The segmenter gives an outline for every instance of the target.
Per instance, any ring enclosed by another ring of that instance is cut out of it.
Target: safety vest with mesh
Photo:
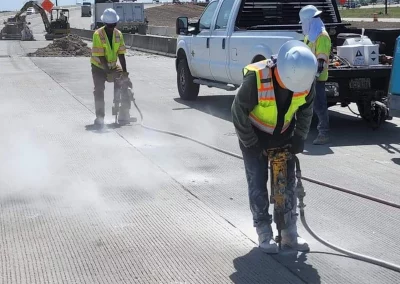
[[[328,78],[329,57],[331,50],[331,40],[329,35],[325,30],[319,34],[315,42],[312,42],[308,40],[308,36],[305,36],[304,41],[315,55],[317,59],[322,59],[325,61],[324,68],[317,80],[320,81],[326,81]]]
[[[273,135],[278,123],[278,109],[275,97],[275,94],[272,77],[272,70],[271,68],[273,65],[271,60],[265,60],[249,65],[244,68],[244,76],[250,71],[254,71],[257,79],[258,103],[250,113],[249,117],[252,124],[259,129],[272,135]],[[310,91],[306,90],[302,92],[293,93],[291,104],[284,116],[284,120],[281,132],[281,134],[286,131],[289,127],[295,114],[299,107],[306,103],[306,97]]]
[[[99,56],[105,56],[107,61],[109,69],[115,69],[117,66],[118,54],[126,54],[126,49],[122,33],[118,30],[114,29],[112,40],[112,49],[104,27],[102,27],[95,31],[93,35],[93,43],[92,48],[91,63],[99,68],[103,69]]]

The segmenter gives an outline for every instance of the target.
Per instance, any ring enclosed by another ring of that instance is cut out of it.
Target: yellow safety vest
[[[249,117],[252,124],[259,129],[272,135],[276,127],[277,123],[278,110],[275,98],[275,95],[272,77],[271,60],[264,60],[259,62],[249,65],[244,68],[244,76],[250,71],[255,71],[257,79],[258,100],[258,104],[250,113]],[[287,130],[296,112],[300,106],[306,103],[306,97],[310,90],[306,90],[298,93],[293,93],[291,104],[287,112],[284,117],[284,124],[281,133]]]
[[[114,29],[113,36],[113,47],[111,48],[104,26],[95,31],[93,35],[93,40],[91,62],[92,64],[102,69],[103,67],[100,60],[99,56],[105,56],[108,63],[108,67],[111,69],[115,69],[117,66],[118,54],[126,54],[126,47],[124,42],[123,35],[118,29]]]
[[[305,36],[304,41],[309,47],[317,59],[322,59],[325,61],[324,68],[317,80],[320,81],[325,81],[328,79],[329,57],[331,50],[331,40],[329,34],[324,30],[317,38],[315,42],[314,43],[309,41],[308,40],[308,36]]]

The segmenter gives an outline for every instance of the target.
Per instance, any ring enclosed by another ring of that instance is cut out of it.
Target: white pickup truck
[[[331,0],[317,0],[291,1],[267,0],[211,0],[205,9],[198,22],[189,24],[187,16],[177,18],[176,31],[178,35],[176,53],[177,83],[180,97],[185,100],[195,100],[198,95],[200,85],[219,88],[231,91],[235,90],[241,85],[243,77],[243,68],[251,63],[268,58],[277,53],[280,47],[287,41],[293,39],[303,40],[298,14],[301,8],[308,4],[313,4],[325,12],[323,19],[325,23],[339,23]]]
[[[292,39],[303,40],[299,18],[299,11],[304,5],[312,4],[322,11],[321,17],[331,38],[332,44],[332,52],[330,58],[329,77],[325,87],[329,107],[340,103],[341,107],[347,107],[351,103],[356,103],[361,117],[374,129],[380,126],[383,121],[390,119],[388,112],[388,102],[390,98],[388,90],[391,68],[384,54],[379,54],[379,64],[355,66],[337,55],[336,51],[338,46],[342,46],[345,40],[349,38],[361,38],[361,29],[349,27],[347,23],[342,23],[336,0],[213,0],[208,4],[200,18],[196,23],[189,23],[188,17],[178,17],[176,23],[177,42],[176,57],[177,85],[180,97],[184,100],[195,100],[199,93],[200,85],[234,91],[241,85],[243,78],[243,68],[248,64],[268,58],[278,53],[279,48],[287,41]],[[366,29],[365,32],[375,38],[373,42],[379,45],[379,49],[383,50],[386,45],[385,41],[394,43],[399,33],[393,30],[389,36],[387,29]]]

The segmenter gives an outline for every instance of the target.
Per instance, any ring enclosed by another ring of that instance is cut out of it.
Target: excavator
[[[26,24],[25,17],[21,15],[30,8],[32,7],[39,12],[42,18],[45,28],[46,32],[45,37],[46,40],[52,40],[56,38],[60,38],[70,34],[70,25],[68,20],[69,16],[69,10],[67,9],[55,7],[51,10],[50,17],[51,15],[50,22],[45,10],[35,1],[27,1],[21,9],[13,18],[9,18],[8,21],[11,25],[24,26],[26,30]],[[23,29],[12,29],[13,38],[17,37],[24,40]],[[7,27],[7,23],[5,23],[5,28]]]

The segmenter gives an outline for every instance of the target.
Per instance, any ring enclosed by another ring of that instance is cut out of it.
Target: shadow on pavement
[[[269,269],[268,268],[268,258],[271,257],[257,248],[253,248],[249,253],[243,256],[236,258],[233,262],[236,272],[230,275],[231,282],[238,284],[259,283],[286,283],[282,280],[276,279],[278,275]],[[297,256],[297,252],[292,254],[278,255],[274,255],[273,258],[286,267],[303,280],[299,282],[311,283],[315,284],[320,283],[320,277],[317,270],[310,265],[306,263],[307,259],[305,253]]]
[[[342,113],[334,110],[341,107],[337,106],[329,109],[330,116],[331,142],[325,145],[313,145],[312,142],[317,136],[317,120],[315,116],[314,117],[306,145],[304,154],[309,155],[319,155],[334,154],[330,147],[350,146],[359,145],[377,145],[383,148],[389,152],[399,152],[400,154],[400,127],[390,121],[385,122],[378,130],[372,130],[365,121],[358,117]],[[214,96],[199,96],[196,101],[185,101],[179,98],[173,99],[177,102],[186,106],[225,120],[232,122],[231,112],[231,108],[235,95],[216,95]],[[399,145],[397,148],[393,144]]]
[[[199,96],[196,101],[186,101],[179,98],[173,99],[178,103],[185,105],[188,107],[198,110],[216,117],[232,122],[231,108],[235,95],[216,95],[212,96]]]
[[[392,158],[392,160],[395,164],[400,165],[400,158]]]
[[[106,124],[102,127],[97,125],[92,124],[88,125],[85,126],[85,129],[92,132],[101,134],[102,133],[106,133],[110,130],[121,128],[122,125],[120,125],[116,123],[112,123],[110,124]]]
[[[289,269],[292,273],[296,275],[300,278],[306,283],[313,284],[317,284],[321,283],[320,275],[316,269],[312,265],[307,263],[307,253],[303,253],[291,252],[292,253],[281,254],[273,256],[277,261]]]

